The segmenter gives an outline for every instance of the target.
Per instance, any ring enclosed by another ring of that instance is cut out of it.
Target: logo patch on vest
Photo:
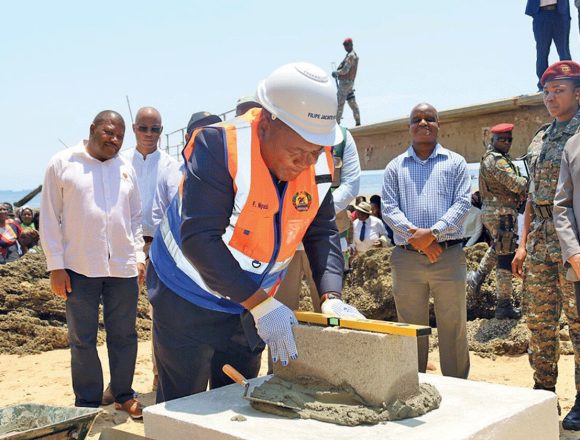
[[[308,211],[312,202],[312,197],[309,193],[304,191],[300,191],[295,194],[292,199],[292,202],[296,210],[300,212]]]

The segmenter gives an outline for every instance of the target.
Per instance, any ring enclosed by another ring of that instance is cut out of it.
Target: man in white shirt
[[[135,122],[132,127],[136,140],[136,148],[122,152],[122,156],[132,165],[136,175],[142,204],[142,220],[144,244],[143,250],[147,256],[154,234],[157,223],[153,214],[154,200],[159,189],[169,181],[175,188],[181,179],[181,172],[178,162],[166,153],[158,149],[159,139],[163,130],[161,115],[158,110],[152,107],[144,107],[139,109],[136,115]],[[158,376],[154,355],[152,356],[153,364],[153,390],[157,388]],[[105,393],[105,400],[109,397],[108,389]]]
[[[46,171],[42,194],[40,227],[42,231],[41,242],[46,256],[52,291],[58,296],[66,300],[66,312],[71,353],[71,370],[76,407],[99,407],[103,392],[103,375],[96,347],[99,307],[102,301],[111,376],[110,385],[116,408],[127,412],[134,418],[142,418],[140,403],[135,399],[132,384],[137,352],[137,337],[135,326],[139,290],[137,281],[142,282],[145,272],[141,223],[141,203],[135,174],[131,167],[117,155],[123,141],[125,125],[120,114],[109,110],[98,113],[91,125],[89,140],[81,142],[75,147],[59,152],[52,158]]]
[[[154,231],[160,223],[173,198],[176,195],[183,176],[184,169],[183,165],[179,165],[179,173],[172,172],[170,173],[164,173],[160,176],[152,206],[152,222]],[[194,130],[198,128],[216,123],[222,122],[221,118],[206,111],[200,111],[192,114],[186,128],[185,139],[185,143],[187,144]]]
[[[174,176],[181,176],[178,162],[163,151],[158,149],[158,142],[163,130],[161,114],[154,107],[143,107],[137,112],[133,129],[137,144],[135,148],[123,152],[122,156],[130,162],[136,173],[142,204],[142,216],[143,232],[146,254],[154,235],[155,229],[153,218],[153,203],[157,188],[164,179],[170,179],[175,180]]]
[[[372,215],[371,205],[363,201],[354,207],[358,211],[357,218],[353,223],[353,243],[352,248],[354,251],[354,256],[363,254],[372,248],[382,247],[386,245],[388,237],[383,222],[378,218]]]

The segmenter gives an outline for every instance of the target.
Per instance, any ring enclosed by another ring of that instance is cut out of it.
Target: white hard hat
[[[259,83],[257,91],[257,98],[264,108],[281,120],[308,142],[318,145],[331,146],[339,144],[343,140],[342,131],[336,122],[337,104],[336,90],[333,83],[322,69],[312,64],[304,62],[286,64],[278,68],[265,79]]]

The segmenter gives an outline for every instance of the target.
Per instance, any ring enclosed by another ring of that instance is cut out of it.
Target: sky
[[[92,118],[104,108],[119,111],[128,123],[123,149],[136,145],[130,124],[127,95],[134,115],[141,106],[155,106],[162,114],[165,133],[184,127],[192,113],[204,110],[218,114],[234,108],[237,97],[253,94],[259,81],[285,62],[309,61],[331,72],[331,63],[339,63],[345,54],[341,41],[351,36],[360,59],[355,88],[363,125],[406,116],[416,103],[426,101],[442,110],[536,92],[535,47],[532,31],[532,19],[524,14],[525,1],[507,0],[467,1],[463,0],[347,1],[294,1],[284,2],[255,0],[210,2],[188,1],[43,1],[3,3],[0,31],[0,128],[0,153],[3,160],[0,190],[30,189],[41,183],[49,157],[87,137]],[[571,4],[572,20],[570,38],[572,57],[580,57],[580,43],[577,9]],[[354,125],[350,109],[345,105],[345,126]],[[549,61],[558,61],[554,46]]]

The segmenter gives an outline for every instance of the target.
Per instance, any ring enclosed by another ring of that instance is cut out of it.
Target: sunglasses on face
[[[411,119],[411,124],[418,124],[424,120],[428,123],[435,123],[437,122],[437,118],[433,117],[429,117],[421,118],[416,117]]]
[[[149,127],[141,125],[139,125],[138,127],[137,125],[137,130],[142,133],[146,133],[151,132],[151,133],[160,134],[162,131],[162,127]]]
[[[513,139],[512,137],[499,137],[498,136],[497,141],[501,142],[505,142],[510,143],[514,140]]]

